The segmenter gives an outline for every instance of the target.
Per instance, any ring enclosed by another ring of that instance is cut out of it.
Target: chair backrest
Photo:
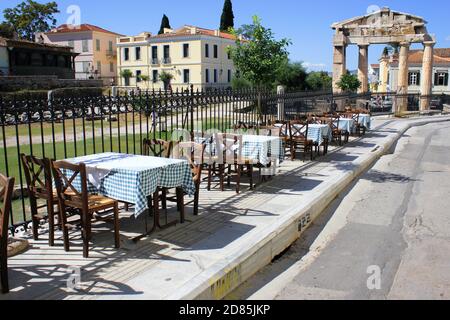
[[[249,124],[244,122],[238,122],[238,123],[234,125],[233,129],[236,130],[253,130],[257,129],[257,126],[253,124]]]
[[[14,186],[15,178],[9,178],[1,174],[0,175],[0,201],[2,204],[0,207],[0,247],[1,245],[0,255],[5,256],[7,255],[8,231],[9,217],[11,209],[12,197]]]
[[[219,163],[228,163],[229,160],[234,162],[242,157],[243,149],[243,135],[233,134],[216,133],[214,137],[215,144],[216,156],[218,156]]]
[[[88,208],[88,195],[87,180],[86,167],[84,163],[74,164],[64,161],[51,161],[51,165],[55,182],[59,202],[62,207],[69,207],[81,209],[86,212]],[[75,186],[74,183],[79,185],[78,190]]]
[[[290,138],[289,127],[289,122],[287,121],[276,121],[274,124],[274,126],[280,128],[280,135],[278,135],[282,138],[286,138],[284,139]]]
[[[332,130],[339,130],[339,124],[341,117],[338,115],[331,115],[330,118],[330,124],[332,128]]]
[[[173,148],[173,158],[187,160],[192,170],[193,178],[194,182],[198,182],[201,181],[201,174],[202,166],[204,162],[204,155],[206,147],[206,144],[199,143],[193,142],[178,142]]]
[[[308,135],[308,122],[306,121],[290,121],[289,124],[289,130],[291,139],[298,138],[302,138],[306,139]]]
[[[21,159],[25,177],[27,184],[29,196],[30,197],[53,200],[52,174],[50,160],[46,158],[42,159],[37,158],[31,155],[21,154]]]
[[[144,139],[143,142],[143,155],[146,156],[153,156],[158,157],[169,158],[171,154],[172,148],[172,141],[167,141],[159,139]]]

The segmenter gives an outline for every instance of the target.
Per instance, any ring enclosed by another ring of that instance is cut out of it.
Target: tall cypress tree
[[[169,18],[164,14],[161,22],[161,26],[159,31],[158,34],[163,34],[164,32],[164,28],[166,28],[171,29],[170,22],[169,23]]]
[[[232,5],[231,0],[225,0],[225,1],[221,18],[220,30],[224,32],[228,31],[230,27],[234,27],[234,17]]]

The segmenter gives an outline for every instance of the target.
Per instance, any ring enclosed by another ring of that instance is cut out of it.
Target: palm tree
[[[120,76],[125,79],[125,86],[129,86],[130,85],[129,80],[133,77],[133,73],[128,69],[125,69],[120,72]]]
[[[159,76],[159,80],[163,82],[164,84],[164,90],[168,90],[171,81],[174,77],[174,75],[165,71],[162,71]]]
[[[139,78],[140,80],[145,82],[146,84],[147,89],[149,89],[149,83],[150,77],[147,75],[140,75]]]

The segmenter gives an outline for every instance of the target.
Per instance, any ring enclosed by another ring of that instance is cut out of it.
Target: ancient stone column
[[[425,111],[429,109],[430,102],[432,91],[432,86],[433,64],[433,48],[436,42],[432,41],[424,42],[424,50],[422,66],[421,87],[421,98],[420,111]]]
[[[408,59],[409,53],[410,43],[400,43],[399,61],[398,84],[397,94],[404,95],[397,99],[397,110],[395,111],[397,115],[403,112],[407,111],[408,99],[407,100],[408,88]]]
[[[358,78],[362,84],[360,88],[358,89],[358,93],[367,93],[369,90],[368,68],[368,45],[359,45],[359,53],[358,74]]]
[[[345,45],[343,46],[334,46],[333,65],[333,92],[336,93],[341,93],[342,91],[338,86],[337,84],[340,80],[342,75],[346,72],[346,47]]]

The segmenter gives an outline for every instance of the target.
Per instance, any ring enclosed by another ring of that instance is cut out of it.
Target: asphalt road
[[[450,299],[450,122],[413,128],[399,141],[393,153],[382,158],[329,207],[308,231],[279,259],[261,271],[228,296],[228,299],[422,299]]]

